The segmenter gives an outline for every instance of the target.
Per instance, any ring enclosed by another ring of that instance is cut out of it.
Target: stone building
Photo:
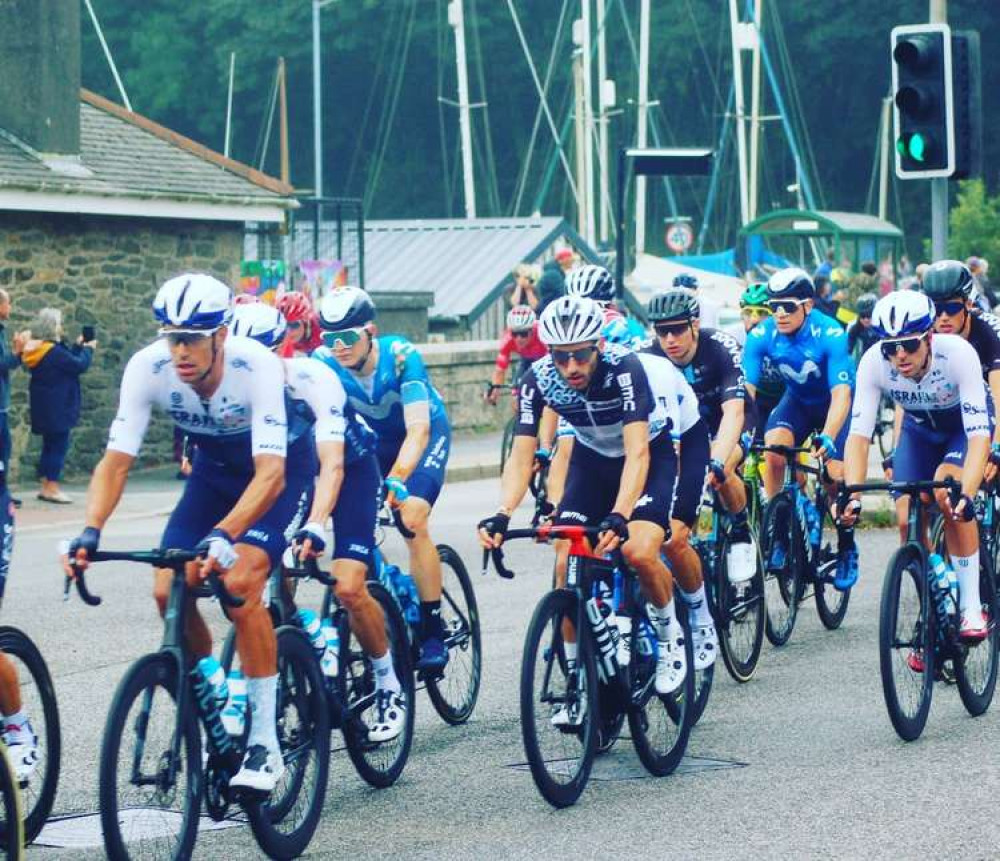
[[[92,369],[83,377],[83,415],[73,435],[67,470],[78,475],[89,470],[101,454],[117,401],[119,379],[129,355],[156,336],[150,306],[156,287],[172,274],[187,270],[207,271],[233,284],[238,276],[246,222],[281,224],[295,203],[290,186],[230,159],[80,87],[79,4],[50,0],[13,0],[0,6],[0,72],[6,85],[0,89],[0,286],[10,291],[15,309],[7,332],[29,326],[33,315],[45,305],[63,309],[67,339],[75,339],[84,323],[95,325],[99,344]],[[38,444],[28,431],[26,370],[12,372],[13,477],[31,478]],[[163,421],[152,426],[143,455],[144,462],[162,461],[169,456],[170,428]]]

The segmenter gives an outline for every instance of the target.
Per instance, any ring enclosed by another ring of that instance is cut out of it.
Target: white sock
[[[247,747],[257,744],[263,745],[270,751],[276,752],[280,750],[276,732],[276,692],[278,675],[266,677],[247,677],[248,702],[251,710],[251,727]]]
[[[11,714],[3,716],[3,730],[9,741],[18,741],[23,737],[31,736],[28,730],[29,726],[29,720],[23,709]]]
[[[667,605],[661,608],[655,606],[651,603],[647,604],[650,620],[659,642],[671,642],[671,633],[676,623],[674,599],[672,597]]]
[[[980,573],[979,568],[979,551],[967,557],[950,556],[950,560],[956,573],[959,585],[960,609],[963,615],[972,610],[981,610],[981,602],[979,584]]]
[[[694,622],[697,627],[701,627],[713,624],[713,620],[708,606],[704,584],[703,582],[695,592],[689,593],[680,588],[680,591],[683,599],[689,608],[694,611]]]
[[[375,674],[377,687],[381,690],[387,690],[398,693],[401,689],[401,685],[395,672],[393,663],[391,650],[381,657],[371,659]]]

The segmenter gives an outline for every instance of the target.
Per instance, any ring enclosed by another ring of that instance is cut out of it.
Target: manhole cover
[[[90,813],[49,818],[33,845],[54,848],[103,848],[102,830],[99,813]],[[172,832],[181,816],[179,812],[138,808],[120,811],[120,819],[130,832],[138,837],[151,838]],[[246,821],[242,818],[226,819],[218,823],[206,816],[200,816],[199,831],[211,831],[238,827]]]
[[[591,772],[590,779],[598,781],[617,781],[649,778],[653,777],[642,765],[631,752],[620,756],[606,755],[597,758]],[[673,774],[685,774],[697,772],[747,767],[747,763],[714,758],[695,756],[684,756]],[[509,764],[507,767],[517,771],[531,771],[527,762]],[[568,760],[552,759],[546,762],[555,763]]]

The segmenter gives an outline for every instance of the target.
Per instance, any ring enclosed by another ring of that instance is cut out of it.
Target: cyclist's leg
[[[904,419],[893,458],[893,480],[900,482],[910,482],[932,479],[937,465],[941,462],[946,451],[941,451],[941,442],[936,442],[927,435],[916,425],[908,419]],[[909,497],[905,495],[896,499],[896,512],[901,544],[906,541],[908,530]],[[920,528],[924,543],[930,550],[926,511]],[[925,501],[929,501],[930,497],[926,496]]]
[[[746,428],[739,443],[726,461],[726,479],[719,490],[719,496],[730,517],[731,526],[729,536],[727,574],[730,581],[734,583],[744,582],[752,578],[756,570],[756,555],[748,520],[748,502],[745,482],[742,479],[743,465],[753,439],[753,428]]]
[[[556,434],[557,444],[552,458],[547,481],[547,493],[549,502],[558,507],[565,491],[566,481],[575,441],[575,435],[571,426],[566,422],[560,419]]]
[[[769,445],[794,446],[797,440],[804,440],[811,429],[808,425],[808,417],[804,406],[787,392],[769,414],[765,431],[765,443]],[[770,500],[779,491],[784,479],[785,457],[773,452],[765,452],[767,470],[764,475],[765,496]]]

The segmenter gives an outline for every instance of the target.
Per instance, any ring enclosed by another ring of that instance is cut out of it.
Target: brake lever
[[[226,588],[218,571],[213,569],[208,576],[209,581],[212,591],[223,607],[236,608],[243,606],[245,602],[244,599],[232,595]]]

